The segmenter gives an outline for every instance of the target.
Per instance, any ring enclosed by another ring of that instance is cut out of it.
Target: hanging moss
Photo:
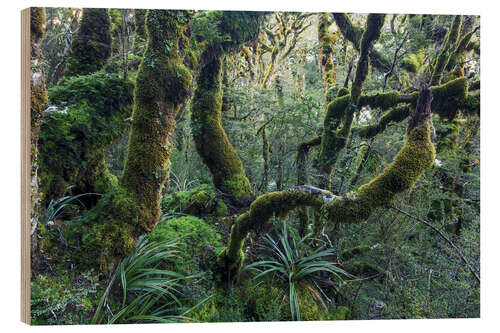
[[[110,189],[117,182],[116,177],[110,174],[105,164],[105,154],[110,145],[123,136],[128,126],[125,120],[130,117],[131,111],[133,85],[129,80],[125,81],[116,75],[110,75],[102,72],[98,72],[94,74],[63,79],[59,85],[50,89],[49,96],[52,111],[48,111],[41,128],[39,142],[41,171],[40,176],[40,182],[45,204],[64,195],[70,185],[72,194],[93,192],[104,193]],[[85,198],[92,201],[96,198]]]
[[[66,69],[64,75],[68,77],[70,76],[90,74],[101,69],[109,57],[111,52],[110,18],[107,9],[103,8],[84,8],[81,23],[78,31],[72,42],[70,55],[67,61]]]
[[[197,82],[197,86],[191,104],[191,113],[192,133],[196,146],[198,152],[205,164],[209,169],[212,175],[214,185],[221,191],[234,197],[234,204],[243,205],[254,196],[250,183],[245,175],[241,161],[237,155],[228,139],[221,122],[222,93],[221,78],[222,61],[219,56],[201,69]]]

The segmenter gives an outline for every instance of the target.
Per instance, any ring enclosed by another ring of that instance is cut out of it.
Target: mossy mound
[[[206,184],[204,184],[193,189],[185,191],[180,191],[166,196],[161,203],[163,213],[168,214],[175,214],[180,213],[198,216],[205,216],[209,215],[216,216],[224,216],[228,214],[228,210],[227,207],[221,199],[216,198],[216,194],[214,188]]]
[[[208,269],[214,261],[216,250],[220,245],[220,236],[213,227],[203,220],[193,216],[184,216],[182,217],[165,220],[160,221],[150,236],[150,240],[158,242],[175,240],[178,245],[177,248],[179,252],[178,256],[170,259],[169,263],[174,271],[194,273]]]
[[[108,74],[101,71],[94,74],[63,79],[60,85],[53,87],[49,92],[49,99],[52,106],[47,112],[40,129],[39,144],[40,181],[45,203],[62,196],[69,186],[73,186],[72,194],[93,192],[104,193],[117,183],[116,177],[110,174],[105,164],[105,153],[109,146],[124,134],[127,128],[126,118],[130,117],[131,111],[133,85],[131,81],[125,81],[116,75]]]

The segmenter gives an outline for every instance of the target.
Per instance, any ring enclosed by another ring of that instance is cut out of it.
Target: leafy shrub
[[[310,249],[306,243],[311,234],[299,239],[297,235],[288,230],[286,223],[282,223],[282,230],[277,235],[277,240],[273,239],[269,234],[265,236],[265,243],[263,247],[262,259],[243,268],[257,272],[253,279],[258,279],[271,274],[287,292],[291,320],[319,320],[317,314],[321,313],[319,306],[322,305],[326,311],[327,307],[322,298],[323,291],[319,288],[319,282],[325,277],[320,277],[320,273],[331,276],[339,285],[343,284],[342,276],[351,276],[346,272],[337,266],[330,260],[334,253],[333,249]]]
[[[180,314],[187,310],[183,308],[181,302],[183,283],[192,278],[172,271],[161,268],[162,262],[177,256],[179,252],[176,248],[177,244],[172,240],[157,242],[151,240],[147,237],[142,237],[138,242],[135,251],[121,261],[100,301],[91,323],[137,323],[160,322],[176,322],[188,320]],[[106,315],[103,311],[107,308],[106,304],[114,310]]]
[[[91,272],[87,272],[78,277],[69,279],[67,274],[60,274],[59,276],[39,275],[31,281],[31,323],[34,325],[52,325],[89,323],[90,317],[96,306],[98,301],[97,294],[99,284],[98,277]]]

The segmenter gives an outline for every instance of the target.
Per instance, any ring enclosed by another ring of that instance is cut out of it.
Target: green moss
[[[65,76],[85,75],[95,72],[101,69],[110,55],[111,50],[110,18],[107,9],[103,8],[84,8],[81,23],[78,31],[71,44],[71,52],[66,64]]]
[[[479,116],[480,114],[480,100],[481,100],[479,91],[474,91],[474,93],[472,94],[468,94],[463,106],[462,110],[464,114],[469,115],[473,115],[475,114]]]
[[[466,77],[460,77],[440,86],[430,87],[434,98],[432,104],[432,110],[442,118],[450,120],[455,119],[459,111],[465,104],[468,93],[468,83]]]
[[[220,270],[231,277],[237,276],[244,257],[242,250],[246,237],[250,231],[265,231],[272,227],[272,217],[285,218],[290,211],[299,207],[311,206],[316,208],[320,208],[324,201],[324,197],[331,197],[331,192],[316,189],[315,193],[293,189],[288,191],[275,192],[271,192],[258,197],[250,206],[248,211],[238,216],[237,220],[231,229],[229,244],[220,255],[218,259]]]
[[[72,257],[69,261],[81,269],[96,268],[105,274],[110,272],[115,261],[122,258],[133,250],[139,233],[143,228],[141,218],[138,213],[140,209],[133,197],[127,191],[120,187],[115,187],[102,196],[95,206],[82,217],[72,221],[68,221],[62,231],[64,239],[66,240],[71,251],[64,255]]]
[[[344,87],[343,87],[339,89],[337,93],[337,97],[340,97],[350,94],[350,90],[348,88]]]
[[[168,263],[172,266],[172,270],[176,272],[184,272],[195,273],[212,264],[215,257],[215,249],[220,246],[220,236],[213,227],[203,220],[192,216],[185,216],[181,217],[165,220],[159,222],[150,236],[151,240],[156,241],[176,240],[179,255],[168,260]],[[212,253],[214,258],[209,258],[208,253]]]
[[[39,142],[40,160],[40,182],[45,204],[64,195],[69,186],[73,186],[70,192],[74,194],[92,192],[105,193],[112,185],[116,185],[116,177],[110,174],[105,163],[105,154],[108,148],[119,138],[123,136],[127,128],[125,120],[130,116],[132,99],[132,83],[121,79],[116,75],[110,75],[102,72],[98,72],[90,75],[67,78],[63,79],[59,85],[52,88],[49,92],[50,103],[58,109],[54,111],[48,111],[41,126]]]
[[[455,15],[452,23],[444,42],[438,55],[433,65],[433,71],[430,82],[432,86],[440,84],[442,80],[443,73],[448,64],[451,55],[459,36],[462,24],[463,19],[461,15]]]
[[[191,105],[191,113],[192,133],[196,146],[197,151],[205,164],[210,170],[215,187],[234,198],[235,204],[240,205],[253,197],[253,192],[250,183],[245,175],[241,161],[234,150],[222,126],[221,118],[222,96],[221,76],[222,72],[222,59],[218,57],[202,68],[197,83],[197,87],[195,91]]]
[[[421,53],[412,53],[407,55],[406,55],[401,62],[401,67],[410,73],[417,73],[419,69],[422,65],[424,61],[424,55]]]
[[[350,111],[353,107],[353,103],[350,95],[343,95],[345,96],[338,97],[328,105],[327,112],[325,116],[321,144],[321,148],[318,161],[319,163],[319,167],[322,177],[321,187],[328,188],[330,174],[339,152],[344,146],[350,129],[339,129],[339,126],[346,113]]]
[[[336,23],[343,36],[352,43],[357,51],[361,50],[360,49],[360,43],[363,33],[363,29],[358,26],[354,25],[347,14],[343,13],[333,13]],[[376,50],[372,50],[370,60],[372,66],[376,67],[385,72],[390,66],[390,62],[386,56],[383,53]]]
[[[221,199],[216,198],[216,194],[214,189],[212,186],[204,184],[191,190],[185,191],[180,191],[166,196],[161,203],[162,211],[166,214],[173,214],[182,213],[197,216],[215,215],[216,216],[226,216],[228,212],[227,206],[225,204]]]
[[[143,9],[134,9],[134,15],[135,33],[141,38],[145,40],[147,38],[146,33],[146,18],[147,10]]]
[[[333,57],[334,45],[338,35],[333,35],[328,33],[329,21],[329,13],[320,13],[318,16],[318,39],[320,47],[320,60],[323,76],[325,107],[333,100],[332,89],[335,85],[336,81],[336,73],[334,67]]]
[[[397,123],[401,122],[409,116],[411,112],[409,104],[403,104],[398,106],[397,106],[383,114],[378,123],[372,125],[368,125],[355,128],[353,128],[353,132],[357,133],[360,137],[365,138],[372,138],[385,130],[389,124],[393,123]]]
[[[392,91],[385,93],[379,93],[371,96],[365,95],[361,95],[359,102],[359,106],[363,106],[368,105],[372,108],[379,108],[385,111],[389,109],[399,103],[401,95],[398,91]]]
[[[385,18],[385,14],[369,14],[367,18],[366,27],[361,38],[359,49],[360,53],[360,57],[357,65],[355,79],[352,85],[351,92],[352,99],[355,104],[358,104],[361,93],[363,83],[368,75],[369,63],[369,56],[374,42],[379,39],[381,33],[381,29],[384,23]]]
[[[430,123],[427,121],[409,131],[405,144],[394,159],[393,163],[386,168],[382,173],[367,184],[361,186],[358,191],[349,195],[343,200],[336,200],[326,205],[325,210],[326,218],[334,223],[354,223],[366,220],[371,215],[375,208],[380,207],[389,206],[396,194],[411,188],[419,178],[425,170],[433,164],[435,157],[435,149],[430,139],[431,127]]]
[[[192,77],[189,71],[182,62],[178,48],[179,40],[187,27],[191,14],[185,11],[149,10],[146,19],[148,42],[137,76],[134,93],[133,119],[125,166],[120,184],[132,194],[141,210],[137,213],[141,216],[142,232],[152,231],[160,216],[161,191],[166,180],[170,164],[169,159],[172,149],[172,136],[175,126],[175,117],[180,108],[184,105],[191,91]]]
[[[31,40],[39,40],[43,39],[44,34],[45,30],[46,12],[44,7],[30,7],[30,24]]]

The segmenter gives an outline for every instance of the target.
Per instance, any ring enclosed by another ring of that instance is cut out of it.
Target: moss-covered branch
[[[431,85],[437,85],[441,83],[442,76],[444,71],[447,66],[454,48],[456,44],[459,37],[463,19],[461,15],[456,15],[453,20],[442,47],[433,65],[433,72],[430,80]]]
[[[365,30],[361,38],[359,49],[360,55],[357,66],[355,78],[351,91],[352,100],[356,104],[358,103],[362,88],[363,82],[365,81],[368,74],[369,62],[369,58],[374,42],[379,39],[386,15],[381,14],[369,14],[367,20]]]
[[[222,60],[226,52],[252,40],[258,36],[258,21],[262,14],[250,12],[215,12],[210,19],[216,24],[222,34],[231,34],[230,41],[207,40],[208,45],[202,56],[204,60],[201,66],[191,106],[191,128],[197,151],[205,164],[210,170],[215,187],[224,193],[232,197],[232,204],[240,207],[247,206],[253,200],[254,196],[250,182],[246,176],[241,162],[226,134],[221,122],[222,94]]]
[[[172,149],[172,137],[175,126],[175,116],[190,95],[192,80],[191,74],[182,62],[179,46],[179,41],[186,27],[185,23],[190,18],[188,13],[173,11],[152,10],[147,13],[146,22],[148,34],[147,47],[137,76],[134,94],[133,118],[130,138],[125,166],[120,183],[128,192],[135,193],[135,198],[141,208],[139,212],[142,218],[141,228],[144,232],[152,230],[158,220],[160,212],[160,196],[169,168],[169,159]]]
[[[362,86],[368,74],[369,58],[373,44],[380,36],[381,29],[384,23],[385,15],[375,14],[369,14],[367,19],[366,28],[362,35],[360,43],[360,57],[358,61],[355,79],[351,90],[351,94],[348,94],[348,90],[342,88],[338,93],[338,97],[328,105],[327,112],[325,116],[319,160],[319,166],[321,177],[320,187],[325,188],[329,188],[331,172],[334,166],[340,151],[344,148],[351,132],[351,127],[354,116],[361,94]]]
[[[309,206],[320,210],[324,213],[324,217],[331,223],[355,223],[367,220],[376,208],[389,206],[396,194],[412,188],[425,170],[433,164],[435,157],[435,150],[431,140],[431,111],[432,91],[424,84],[419,95],[416,108],[408,125],[406,142],[393,161],[381,174],[368,183],[360,187],[358,191],[349,193],[345,197],[335,196],[331,192],[308,186],[297,186],[285,191],[268,193],[257,198],[250,206],[249,210],[238,217],[231,230],[230,240],[228,246],[219,256],[219,265],[230,276],[235,276],[238,272],[244,258],[242,250],[245,239],[250,231],[265,231],[271,226],[273,217],[286,217],[290,211],[299,207]]]
[[[353,133],[358,135],[362,138],[372,138],[385,130],[389,124],[394,123],[398,123],[402,121],[408,117],[411,113],[409,104],[402,104],[391,109],[382,115],[379,121],[375,124],[357,127],[353,127]]]
[[[77,224],[82,229],[84,237],[69,240],[80,251],[76,256],[78,263],[87,266],[101,265],[101,271],[108,272],[115,258],[121,258],[134,248],[136,241],[140,235],[153,230],[160,216],[160,202],[162,190],[169,167],[169,159],[172,148],[172,137],[175,124],[175,116],[190,95],[192,80],[191,74],[182,62],[179,46],[180,39],[190,20],[191,12],[185,11],[149,10],[146,17],[147,45],[137,76],[135,88],[132,126],[125,166],[119,185],[114,187],[102,197],[94,208]]]
[[[363,33],[363,29],[353,24],[347,14],[343,13],[333,13],[334,18],[337,25],[343,36],[353,44],[354,48],[358,51],[360,51],[360,43]],[[372,66],[377,68],[385,72],[390,66],[390,62],[380,51],[373,50],[370,58],[370,62]]]
[[[40,174],[40,183],[45,205],[65,194],[96,193],[104,193],[117,183],[116,177],[109,173],[105,160],[105,153],[114,142],[123,136],[129,125],[126,119],[130,117],[131,112],[133,84],[129,81],[103,72],[97,72],[92,74],[71,77],[63,79],[59,85],[49,89],[49,98],[51,105],[41,126],[40,137],[40,164],[42,168]],[[97,197],[87,197],[81,199],[90,207],[95,203]],[[65,192],[71,188],[69,193]],[[64,159],[59,158],[64,155]]]

